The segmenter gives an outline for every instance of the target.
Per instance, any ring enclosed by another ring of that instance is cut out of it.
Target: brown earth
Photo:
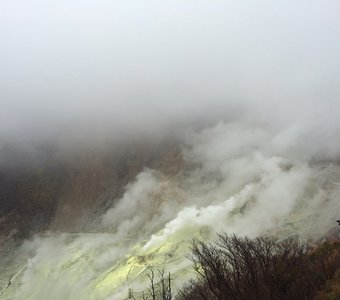
[[[41,233],[47,230],[72,232],[86,229],[90,230],[92,217],[102,213],[112,205],[114,201],[122,196],[127,183],[134,179],[139,172],[146,168],[156,169],[169,176],[177,174],[182,169],[183,161],[178,144],[172,141],[155,143],[147,146],[141,142],[131,143],[123,147],[114,147],[108,151],[91,151],[87,150],[80,153],[69,156],[53,151],[47,151],[41,155],[41,159],[34,160],[20,157],[20,163],[9,165],[0,169],[0,240],[26,238],[34,233]]]

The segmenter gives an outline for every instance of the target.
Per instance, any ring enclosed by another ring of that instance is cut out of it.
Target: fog
[[[156,139],[174,135],[183,156],[183,170],[173,177],[147,167],[127,184],[122,196],[112,200],[111,208],[97,214],[91,234],[80,231],[74,234],[49,232],[25,242],[19,251],[12,287],[1,291],[8,299],[79,299],[124,299],[130,287],[140,291],[145,287],[145,268],[150,265],[160,269],[164,267],[175,275],[174,291],[190,276],[190,264],[186,258],[192,237],[211,240],[221,231],[253,237],[264,234],[272,234],[280,238],[294,234],[315,241],[333,227],[339,210],[340,178],[339,160],[340,156],[340,65],[339,54],[340,2],[333,0],[287,1],[178,1],[65,1],[0,1],[0,154],[10,145],[20,150],[40,155],[39,146],[44,144],[61,145],[80,152],[85,145],[106,147],[107,141],[121,142],[132,137]]]
[[[55,3],[37,0],[20,1],[0,2],[0,97],[1,101],[0,120],[1,145],[11,142],[21,145],[42,142],[67,135],[84,137],[84,140],[98,142],[98,136],[113,138],[129,134],[162,134],[166,131],[173,131],[184,125],[219,118],[235,119],[243,115],[276,126],[299,126],[291,129],[298,136],[301,132],[328,139],[338,130],[339,88],[339,18],[340,4],[336,1],[256,1],[135,1],[59,1]]]
[[[12,287],[4,291],[9,300],[26,298],[39,299],[76,299],[86,297],[90,299],[126,299],[129,289],[133,290],[137,299],[147,287],[147,271],[150,266],[157,270],[165,269],[172,273],[173,292],[181,287],[193,274],[191,263],[186,257],[190,254],[190,247],[193,237],[209,241],[214,239],[219,232],[234,233],[251,237],[262,235],[273,235],[280,239],[296,234],[302,239],[314,242],[325,235],[330,229],[334,228],[340,207],[340,166],[333,162],[312,162],[314,153],[296,154],[295,147],[282,148],[282,131],[240,122],[222,122],[199,130],[189,130],[185,133],[182,151],[185,161],[190,167],[174,177],[168,177],[158,171],[145,169],[125,187],[125,194],[120,199],[113,199],[111,208],[103,214],[97,215],[99,221],[94,233],[79,232],[73,233],[48,232],[43,236],[36,236],[24,243],[20,250],[17,261],[23,261],[12,277]],[[289,143],[294,140],[285,138]]]

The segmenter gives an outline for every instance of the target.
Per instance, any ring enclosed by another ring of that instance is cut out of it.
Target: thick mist
[[[96,182],[96,165],[106,176],[116,165],[118,170],[128,170],[117,163],[105,168],[110,153],[124,153],[126,143],[133,151],[132,155],[121,155],[122,159],[132,157],[139,149],[133,142],[148,144],[143,151],[157,154],[153,147],[158,141],[171,140],[179,148],[178,171],[167,174],[149,164],[131,180],[129,176],[115,182],[105,192],[119,189],[113,185],[121,184],[122,193],[100,207],[95,206],[97,199],[87,199],[96,209],[85,228],[77,227],[77,232],[48,230],[27,240],[14,253],[15,258],[1,273],[0,296],[12,299],[125,299],[130,288],[140,292],[146,287],[145,272],[149,266],[170,271],[174,276],[174,291],[192,274],[190,262],[186,259],[192,238],[211,240],[221,231],[253,237],[267,233],[282,238],[296,234],[304,239],[317,240],[334,227],[339,212],[340,178],[340,97],[339,22],[340,6],[339,1],[249,1],[109,1],[66,1],[14,0],[0,2],[0,165],[3,174],[8,171],[2,166],[24,164],[26,155],[43,166],[53,152],[53,165],[73,163],[76,167],[69,173],[60,173],[60,180],[75,178],[78,170],[81,178],[76,182],[77,192],[83,182]],[[72,216],[72,207],[66,200],[60,211]],[[97,179],[100,184],[109,186],[108,180]],[[71,162],[80,153],[85,153],[81,159]],[[92,158],[98,160],[93,165],[87,164]],[[82,163],[87,171],[80,173]]]
[[[302,134],[318,143],[333,142],[328,151],[332,152],[335,136],[339,126],[337,112],[339,108],[339,18],[340,4],[336,1],[289,1],[274,3],[262,0],[255,3],[251,1],[165,1],[120,1],[113,3],[105,1],[59,1],[55,3],[32,0],[28,1],[3,1],[0,5],[0,95],[1,103],[0,128],[1,146],[11,143],[22,149],[26,147],[31,151],[37,144],[56,140],[75,144],[90,143],[94,144],[128,135],[162,135],[192,123],[212,121],[217,118],[238,119],[244,116],[274,126],[287,127],[291,134],[298,136]]]
[[[93,233],[83,232],[72,233],[48,232],[41,236],[36,236],[23,244],[18,256],[23,261],[12,277],[12,288],[5,291],[9,299],[20,299],[28,297],[43,299],[48,295],[49,299],[76,299],[84,297],[91,299],[126,299],[129,289],[133,290],[137,299],[148,285],[146,273],[150,266],[157,270],[165,269],[173,274],[173,291],[177,290],[193,275],[190,261],[186,258],[189,254],[192,238],[198,238],[208,241],[213,240],[218,232],[234,233],[254,237],[261,235],[274,235],[280,239],[297,234],[301,239],[315,241],[323,237],[330,229],[334,228],[340,207],[340,170],[338,162],[314,160],[312,152],[300,152],[303,146],[283,148],[281,144],[282,132],[245,122],[221,122],[215,125],[198,130],[188,130],[182,137],[182,153],[185,163],[181,172],[174,176],[167,176],[155,170],[145,169],[133,180],[126,185],[123,197],[112,200],[111,208],[102,214],[97,214],[98,224]]]

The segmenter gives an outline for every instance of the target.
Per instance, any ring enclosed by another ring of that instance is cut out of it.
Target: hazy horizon
[[[137,134],[161,135],[194,123],[218,120],[265,123],[270,127],[292,130],[297,135],[307,135],[317,143],[326,144],[337,136],[340,126],[338,115],[340,107],[340,61],[339,20],[340,4],[336,1],[288,1],[275,3],[268,1],[164,1],[118,1],[113,3],[106,1],[59,1],[55,3],[37,0],[23,1],[2,1],[0,5],[0,104],[0,147],[12,142],[23,148],[31,143],[35,144],[62,137],[69,142],[80,143],[81,139],[97,142],[104,139]]]

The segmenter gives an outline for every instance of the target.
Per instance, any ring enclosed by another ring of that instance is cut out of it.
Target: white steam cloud
[[[340,208],[340,141],[339,137],[340,127],[340,77],[339,2],[334,0],[286,1],[172,1],[69,1],[63,0],[53,3],[38,0],[20,1],[14,0],[0,3],[0,102],[0,150],[11,142],[24,149],[46,142],[57,140],[80,149],[84,142],[99,143],[135,135],[158,137],[172,133],[181,142],[184,161],[183,171],[171,178],[152,169],[146,169],[127,185],[123,197],[115,200],[110,209],[99,217],[98,233],[54,234],[26,243],[22,249],[31,258],[11,289],[5,290],[9,299],[81,299],[124,299],[129,288],[142,289],[144,272],[149,264],[170,269],[181,280],[187,276],[188,263],[183,259],[193,236],[212,240],[217,230],[253,236],[269,233],[282,237],[296,233],[303,237],[317,239],[332,227]]]
[[[183,137],[185,144],[183,151],[186,163],[184,169],[177,176],[170,178],[156,171],[146,169],[138,175],[135,181],[128,184],[122,198],[115,200],[113,206],[101,217],[101,226],[97,229],[100,233],[57,234],[42,238],[37,238],[23,246],[23,252],[33,252],[23,272],[13,284],[16,288],[8,291],[9,299],[21,299],[29,296],[42,300],[48,295],[49,299],[72,299],[86,297],[90,299],[125,299],[130,288],[137,292],[146,288],[146,272],[149,265],[157,269],[165,268],[174,275],[174,290],[179,287],[190,274],[191,266],[185,256],[189,251],[190,241],[195,237],[211,240],[219,232],[236,233],[253,237],[263,234],[274,234],[280,237],[297,234],[304,238],[317,239],[334,226],[334,221],[340,208],[340,166],[333,162],[313,161],[313,155],[300,156],[293,146],[286,149],[279,146],[282,132],[244,122],[236,123],[222,122],[198,131],[188,131]]]

